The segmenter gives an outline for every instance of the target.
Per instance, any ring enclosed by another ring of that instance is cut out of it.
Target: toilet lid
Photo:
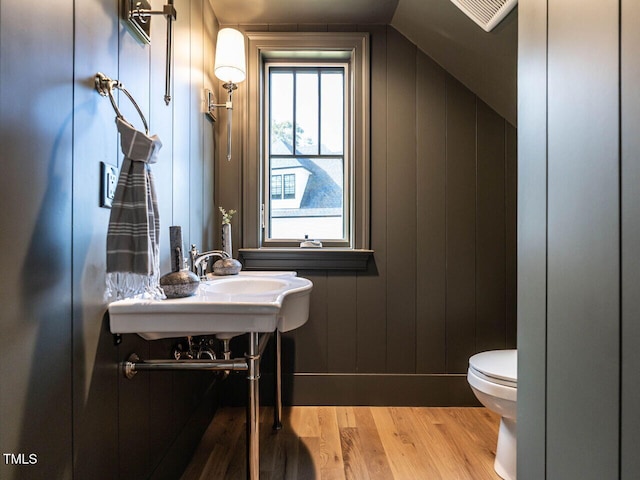
[[[469,360],[470,367],[487,377],[512,383],[517,383],[517,350],[499,350],[483,352],[472,356]]]

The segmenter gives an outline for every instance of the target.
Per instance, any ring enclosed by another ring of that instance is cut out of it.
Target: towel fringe
[[[154,300],[161,300],[166,298],[166,297],[155,276],[144,275],[127,272],[111,272],[106,274],[106,284],[105,301],[109,303],[113,301],[122,300],[128,298],[140,298]]]

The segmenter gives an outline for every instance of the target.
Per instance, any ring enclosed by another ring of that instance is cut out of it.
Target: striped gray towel
[[[153,178],[149,165],[155,163],[162,144],[157,136],[149,136],[135,129],[123,119],[116,118],[117,127],[121,138],[121,146],[124,158],[112,206],[107,236],[107,296],[116,300],[142,295],[146,298],[164,299],[164,294],[159,285],[159,224],[158,207]]]

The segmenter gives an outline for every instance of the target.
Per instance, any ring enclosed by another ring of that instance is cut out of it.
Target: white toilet
[[[487,408],[497,413],[501,416],[494,468],[500,477],[506,480],[516,480],[516,414],[517,392],[517,350],[498,350],[479,353],[470,357],[467,378],[474,393],[480,402]]]

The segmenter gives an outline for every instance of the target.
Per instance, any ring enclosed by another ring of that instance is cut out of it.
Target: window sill
[[[367,270],[369,259],[373,257],[374,251],[362,249],[318,248],[248,248],[239,250],[239,259],[245,270],[327,270],[360,271]]]

